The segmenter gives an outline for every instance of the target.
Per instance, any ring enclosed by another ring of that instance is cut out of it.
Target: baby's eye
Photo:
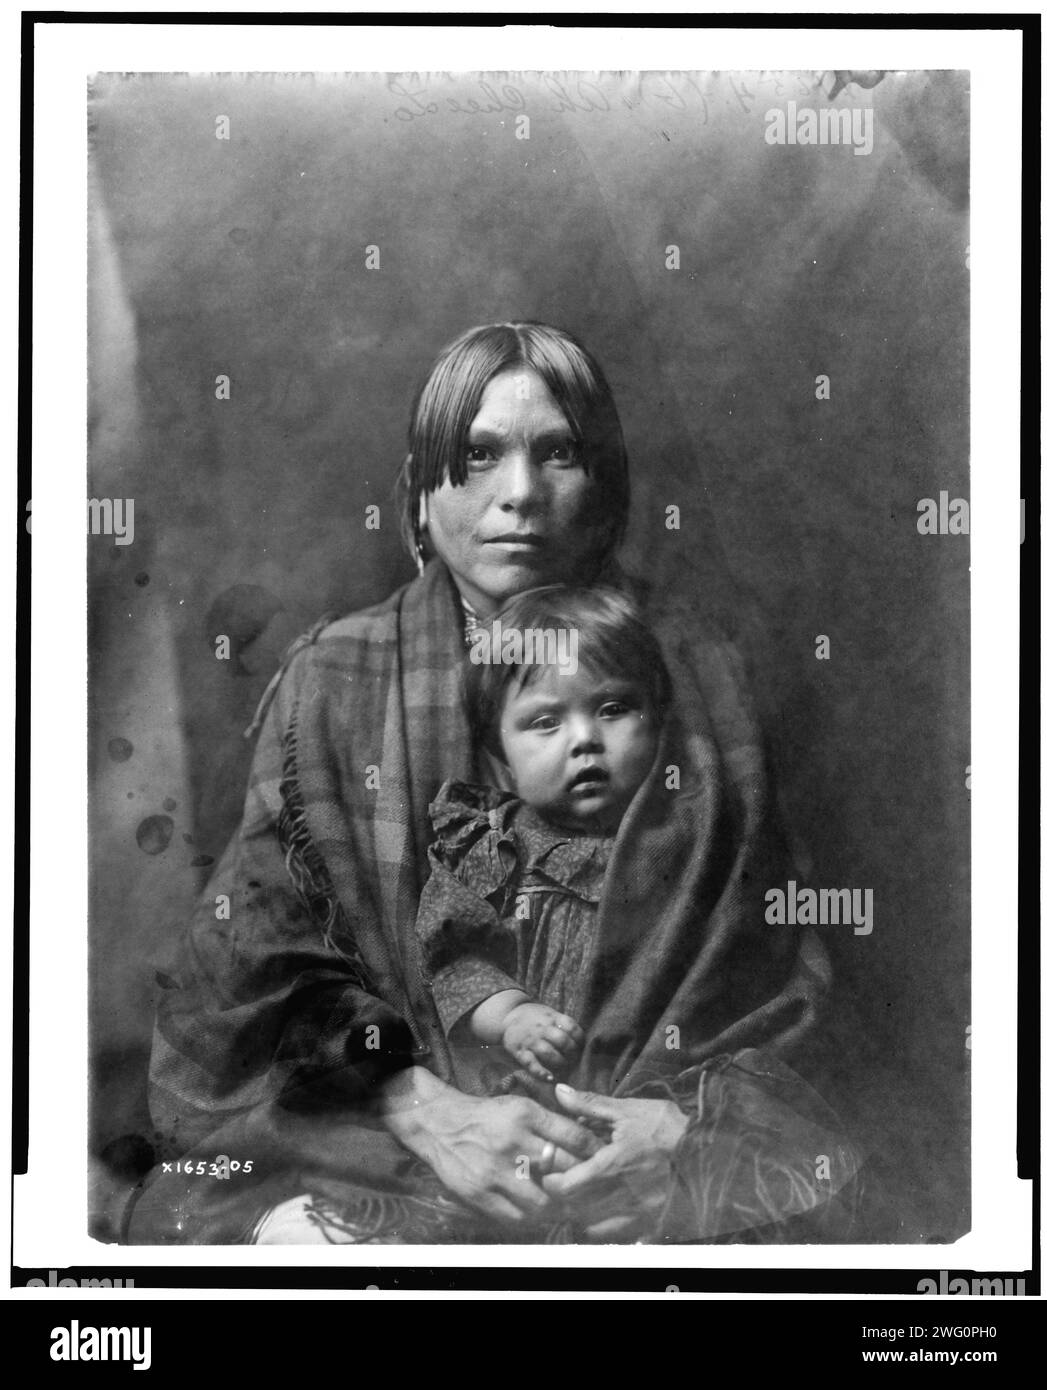
[[[600,716],[606,718],[617,718],[622,716],[631,712],[631,706],[621,701],[608,701],[601,706],[599,712]]]
[[[528,727],[533,730],[542,731],[552,731],[559,727],[559,722],[553,715],[543,715],[537,717],[531,721]]]

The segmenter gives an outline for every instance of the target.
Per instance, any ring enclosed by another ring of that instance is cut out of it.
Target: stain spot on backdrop
[[[146,854],[157,855],[165,851],[169,845],[173,831],[173,821],[168,815],[153,815],[142,820],[136,831],[136,840],[139,848]]]

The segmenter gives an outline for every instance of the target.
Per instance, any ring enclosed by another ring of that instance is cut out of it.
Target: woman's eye
[[[604,704],[600,709],[600,716],[608,718],[617,718],[630,712],[630,707],[625,703],[618,701],[612,701]]]
[[[494,459],[490,449],[485,446],[469,446],[466,451],[466,461],[469,466],[474,468],[483,466],[489,463]]]
[[[566,441],[561,444],[552,445],[548,452],[549,460],[562,466],[573,466],[579,462],[579,452],[576,445],[571,441]]]

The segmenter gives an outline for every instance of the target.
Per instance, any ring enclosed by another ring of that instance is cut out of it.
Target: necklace
[[[463,596],[459,595],[464,621],[464,637],[467,647],[471,647],[480,636],[480,619],[475,610]]]

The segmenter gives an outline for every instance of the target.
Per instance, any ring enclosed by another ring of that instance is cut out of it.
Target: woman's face
[[[464,597],[483,618],[497,611],[512,595],[547,583],[580,581],[590,576],[594,550],[602,538],[593,477],[584,472],[571,426],[541,377],[528,367],[509,368],[489,381],[468,433],[466,445],[467,480],[456,487],[448,481],[422,498],[421,524],[435,550],[446,563]]]

